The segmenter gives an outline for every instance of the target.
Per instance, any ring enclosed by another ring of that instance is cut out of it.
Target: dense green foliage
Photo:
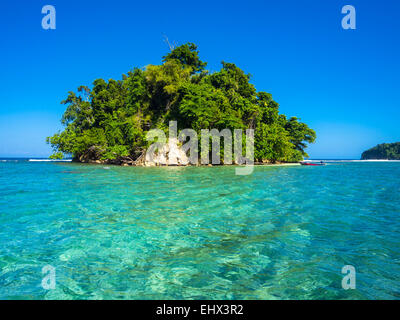
[[[149,65],[144,70],[136,68],[119,80],[95,80],[91,89],[85,86],[78,87],[78,93],[70,92],[67,99],[62,102],[67,108],[61,120],[65,130],[47,139],[56,153],[55,157],[59,158],[59,152],[72,155],[80,161],[91,160],[113,160],[126,157],[134,160],[149,146],[144,136],[148,130],[154,128],[166,129],[170,120],[178,121],[178,129],[191,128],[200,133],[200,129],[255,129],[255,159],[271,161],[297,161],[307,156],[305,152],[306,144],[314,142],[316,136],[314,131],[294,117],[289,119],[279,113],[279,105],[272,98],[271,94],[264,92],[257,92],[254,86],[249,82],[250,77],[234,64],[222,62],[222,70],[212,73],[205,70],[207,64],[199,59],[196,45],[189,43],[177,47],[164,57],[162,65]]]
[[[396,160],[400,160],[400,142],[396,142],[398,143],[386,143],[380,144],[364,152],[363,152],[361,157],[363,160],[372,159],[381,159]]]

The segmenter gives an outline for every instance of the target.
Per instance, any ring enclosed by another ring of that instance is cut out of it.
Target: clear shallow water
[[[0,162],[0,299],[400,299],[400,163],[333,163],[323,167],[257,167],[251,176],[234,176],[234,167],[176,168],[145,168],[86,165],[67,163]],[[357,290],[343,290],[341,268],[348,264],[353,265],[357,272]],[[56,267],[56,289],[47,291],[41,287],[42,269],[45,264]]]

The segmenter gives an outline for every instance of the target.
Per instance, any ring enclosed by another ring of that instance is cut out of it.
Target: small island
[[[54,151],[51,159],[61,159],[65,156],[72,156],[74,161],[89,163],[103,163],[123,165],[145,165],[145,153],[151,143],[146,140],[146,134],[150,129],[157,128],[167,133],[169,121],[177,121],[178,131],[187,128],[193,129],[200,138],[202,129],[233,130],[238,129],[244,132],[248,129],[254,129],[254,160],[259,163],[272,163],[297,162],[308,156],[305,151],[307,144],[315,141],[317,133],[296,117],[287,117],[279,112],[279,104],[272,99],[272,95],[266,92],[257,92],[254,85],[250,83],[250,76],[232,63],[222,62],[221,71],[211,72],[205,70],[207,63],[200,60],[196,44],[187,43],[180,46],[170,48],[170,52],[162,58],[162,65],[149,65],[144,68],[136,68],[122,76],[122,80],[95,80],[92,87],[80,86],[77,93],[71,91],[63,102],[67,107],[61,121],[65,129],[46,139]],[[211,153],[211,150],[199,150],[202,152]],[[246,143],[243,134],[243,146]],[[222,150],[220,156],[223,165]]]
[[[387,143],[379,144],[376,146],[367,150],[362,153],[361,158],[363,160],[379,159],[396,160],[400,160],[400,142],[395,142],[397,143]]]

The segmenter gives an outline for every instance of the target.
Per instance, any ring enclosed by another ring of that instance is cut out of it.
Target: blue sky
[[[317,142],[308,149],[311,158],[359,158],[362,151],[379,143],[400,141],[400,103],[399,94],[400,54],[399,34],[400,28],[400,1],[354,1],[318,0],[210,1],[87,1],[31,0],[19,1],[3,0],[0,16],[1,31],[0,124],[0,157],[47,157],[52,151],[45,143],[45,138],[62,128],[59,121],[65,108],[60,102],[70,90],[75,90],[80,85],[90,85],[95,78],[117,79],[134,67],[160,63],[161,57],[169,50],[163,40],[164,35],[180,44],[190,41],[198,45],[202,59],[208,62],[208,70],[219,70],[221,61],[233,62],[252,75],[252,82],[258,90],[270,92],[281,107],[281,112],[289,116],[298,116],[318,132]],[[347,4],[354,5],[357,16],[357,30],[344,30],[341,26],[341,8]],[[56,30],[42,30],[42,7],[48,3],[56,8]]]

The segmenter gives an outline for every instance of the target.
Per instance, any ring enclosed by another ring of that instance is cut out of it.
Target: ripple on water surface
[[[5,162],[0,164],[0,292],[1,299],[300,299],[398,299],[400,295],[399,219],[400,209],[400,163],[342,163],[313,168],[303,167],[255,167],[254,174],[247,176],[235,176],[233,167],[169,168],[109,167],[68,163],[35,163]],[[357,290],[343,290],[341,269],[346,264],[355,265],[357,273]],[[46,264],[56,267],[56,289],[47,291],[41,288],[42,268]]]

